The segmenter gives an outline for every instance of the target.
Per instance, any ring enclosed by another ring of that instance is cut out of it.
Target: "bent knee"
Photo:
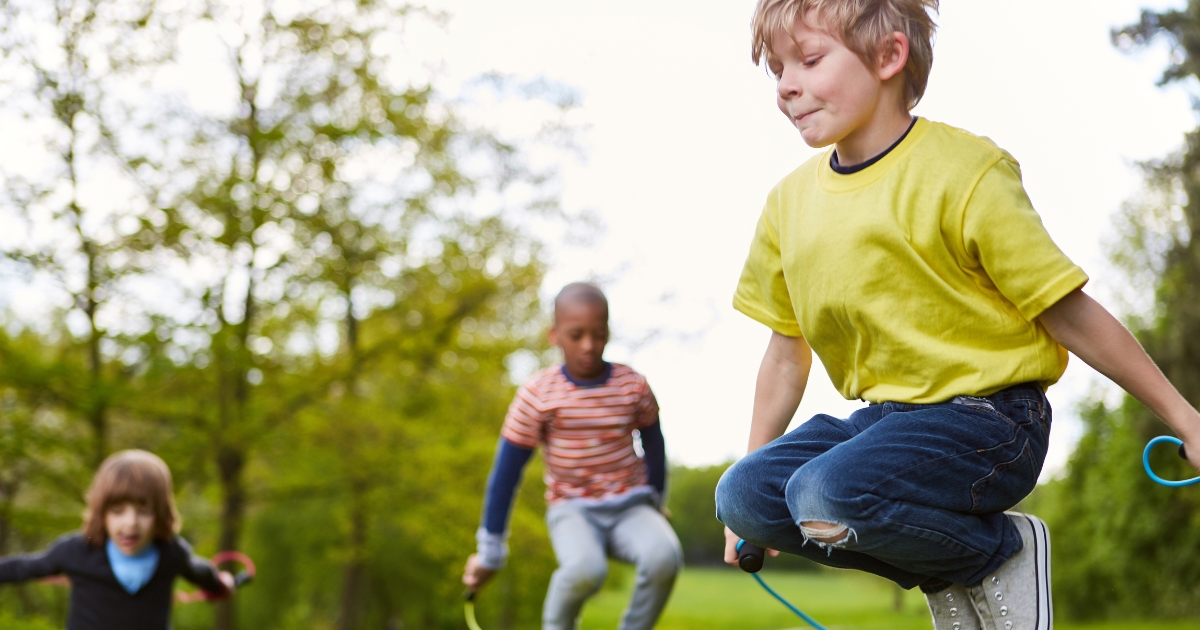
[[[872,494],[856,487],[852,480],[814,468],[800,468],[788,481],[784,491],[789,509],[803,529],[806,522],[813,522],[812,528],[817,535],[805,531],[806,536],[820,540],[826,537],[838,537],[845,532],[843,523],[862,521],[875,506]]]
[[[600,589],[607,576],[607,562],[578,562],[559,567],[563,583],[573,592],[579,594],[590,594]]]
[[[646,579],[655,582],[664,582],[673,580],[682,567],[682,560],[674,548],[669,550],[653,554],[638,561],[637,566],[638,573]]]
[[[715,490],[716,518],[734,531],[743,531],[754,519],[756,512],[753,506],[753,480],[744,472],[744,468],[739,461],[726,470],[719,480]]]

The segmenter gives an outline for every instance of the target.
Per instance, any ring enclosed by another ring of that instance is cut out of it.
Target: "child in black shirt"
[[[113,454],[102,464],[87,495],[87,508],[81,533],[65,535],[42,553],[0,558],[0,584],[65,574],[72,586],[66,630],[169,630],[174,579],[179,575],[214,596],[225,596],[234,588],[231,574],[219,571],[206,560],[194,555],[189,545],[177,535],[181,522],[175,507],[169,469],[161,459],[147,451],[129,450]]]

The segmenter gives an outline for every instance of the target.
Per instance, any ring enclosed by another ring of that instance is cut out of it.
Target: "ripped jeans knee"
[[[843,547],[853,540],[857,541],[857,532],[844,523],[828,523],[810,520],[797,523],[804,538],[804,544],[812,542],[829,552],[834,548]],[[813,524],[820,523],[819,527]]]
[[[823,478],[819,471],[807,471],[801,467],[786,484],[785,493],[790,511],[803,537],[803,544],[814,543],[830,554],[834,548],[841,548],[858,541],[858,534],[851,524],[851,512],[845,502],[837,499],[839,484]]]

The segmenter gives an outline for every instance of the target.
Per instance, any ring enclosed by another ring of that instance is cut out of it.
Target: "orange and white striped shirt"
[[[646,467],[634,450],[633,430],[653,425],[658,419],[658,404],[644,377],[625,365],[612,363],[610,375],[604,383],[593,386],[578,386],[567,377],[561,364],[540,371],[520,387],[507,413],[501,435],[516,446],[533,449],[544,443],[546,498],[550,503],[581,497],[600,499],[620,494],[647,483]]]

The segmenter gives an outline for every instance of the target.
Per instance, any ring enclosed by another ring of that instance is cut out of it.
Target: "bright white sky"
[[[730,300],[767,190],[813,153],[775,107],[772,81],[749,60],[749,18],[755,0],[608,0],[604,2],[564,2],[560,0],[427,0],[452,16],[443,30],[412,22],[405,45],[416,74],[433,72],[440,90],[453,95],[479,74],[493,71],[525,79],[545,78],[575,86],[583,100],[572,120],[588,127],[581,137],[588,159],[563,163],[562,196],[568,210],[594,210],[608,229],[591,249],[556,246],[544,296],[573,279],[599,278],[611,297],[615,337],[608,358],[630,363],[647,375],[661,403],[669,457],[688,466],[715,463],[742,455],[747,440],[754,379],[770,331],[731,309]],[[1112,234],[1111,216],[1140,186],[1134,161],[1165,155],[1180,146],[1183,132],[1196,125],[1186,92],[1178,87],[1160,91],[1154,84],[1168,57],[1163,45],[1130,57],[1111,48],[1109,28],[1137,20],[1142,5],[1161,8],[1184,3],[1130,0],[953,0],[943,3],[931,82],[917,114],[989,136],[1021,161],[1027,189],[1054,239],[1093,276],[1090,291],[1104,301],[1116,286],[1101,243]],[[1062,382],[1049,392],[1058,413],[1047,471],[1060,470],[1081,430],[1074,408],[1104,380],[1075,359]],[[213,76],[223,59],[184,42],[183,68],[163,84],[187,90],[200,108],[231,102],[233,82]],[[817,362],[797,421],[819,412],[845,416],[859,404],[841,400]],[[14,169],[26,161],[20,125],[1,125],[0,153]],[[499,110],[490,113],[498,127],[521,124]]]
[[[744,453],[756,371],[769,331],[730,308],[731,297],[763,199],[772,185],[813,153],[774,106],[773,82],[749,60],[749,19],[754,0],[609,0],[605,2],[563,2],[559,0],[434,0],[429,4],[453,15],[444,32],[416,34],[421,50],[442,61],[440,85],[449,92],[479,73],[496,71],[527,79],[541,76],[573,85],[584,95],[579,119],[590,127],[583,137],[589,159],[566,166],[562,192],[567,208],[596,210],[608,227],[604,238],[591,250],[558,249],[545,290],[547,297],[566,281],[593,276],[606,279],[618,339],[610,348],[610,360],[627,361],[647,375],[661,402],[669,457],[689,466],[719,462]],[[1166,154],[1181,145],[1182,133],[1196,124],[1184,89],[1158,90],[1154,84],[1168,57],[1163,45],[1131,57],[1111,48],[1109,28],[1136,21],[1142,6],[1167,7],[1183,3],[1124,0],[944,1],[931,81],[917,114],[991,137],[1021,161],[1027,189],[1053,237],[1093,278],[1090,291],[1103,300],[1115,285],[1101,244],[1112,232],[1110,217],[1140,184],[1132,162]],[[1081,429],[1074,407],[1104,380],[1075,359],[1062,382],[1049,392],[1057,412],[1048,470],[1060,470]],[[842,400],[817,364],[796,421],[818,413],[844,415],[859,405]],[[664,334],[652,343],[627,343],[655,329]]]

